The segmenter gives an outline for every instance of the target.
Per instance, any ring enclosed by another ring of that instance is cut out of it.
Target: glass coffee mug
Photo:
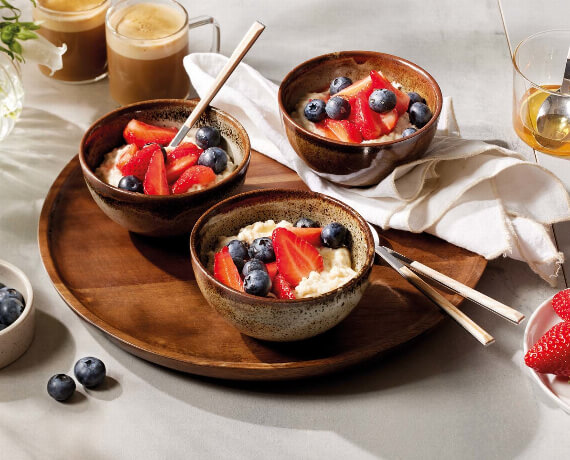
[[[124,105],[144,100],[167,98],[186,98],[190,90],[190,82],[183,66],[183,59],[189,52],[189,29],[211,24],[213,29],[212,51],[219,52],[220,29],[214,17],[204,16],[189,19],[186,11],[182,5],[173,0],[122,0],[107,11],[106,22],[106,33],[109,79],[111,96],[120,104]]]
[[[39,33],[58,47],[65,43],[68,49],[62,56],[63,68],[53,73],[45,66],[39,66],[42,73],[54,79],[72,83],[88,83],[100,80],[106,76],[107,67],[105,39],[105,15],[110,4],[110,0],[39,0],[33,12],[34,20],[41,23]]]

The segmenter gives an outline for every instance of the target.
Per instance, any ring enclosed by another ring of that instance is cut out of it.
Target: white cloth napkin
[[[241,63],[211,104],[235,116],[248,132],[254,149],[295,170],[311,190],[327,194],[341,200],[356,209],[368,221],[385,229],[392,228],[414,232],[427,232],[491,259],[502,255],[526,262],[531,269],[552,285],[564,258],[554,244],[549,224],[570,219],[570,197],[559,179],[543,167],[525,160],[517,153],[482,141],[461,139],[454,115],[451,98],[445,98],[437,135],[424,158],[398,167],[378,185],[363,189],[340,187],[316,175],[297,155],[288,142],[282,124],[277,101],[278,87],[250,66]],[[211,53],[194,53],[185,57],[184,65],[198,94],[203,95],[228,59],[224,56]]]

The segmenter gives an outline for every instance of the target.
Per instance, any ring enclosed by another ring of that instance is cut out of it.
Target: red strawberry
[[[322,228],[307,228],[293,227],[288,229],[299,237],[305,240],[315,247],[319,247],[322,246],[321,240],[321,236]]]
[[[177,180],[182,174],[185,171],[190,167],[196,164],[200,155],[199,152],[195,154],[190,154],[174,159],[168,158],[166,165],[166,170],[167,180],[169,184]]]
[[[375,89],[388,89],[394,92],[397,98],[396,109],[399,115],[401,115],[407,111],[409,104],[410,99],[408,94],[396,88],[385,78],[376,71],[370,71],[370,75],[372,82],[372,87]]]
[[[167,153],[167,161],[173,160],[192,154],[199,154],[203,151],[198,146],[190,142],[186,142],[181,144],[175,148],[171,151]]]
[[[169,195],[170,191],[167,180],[164,159],[162,152],[159,150],[154,152],[149,164],[144,180],[143,185],[144,193],[150,195]]]
[[[378,114],[380,118],[383,127],[383,131],[382,129],[383,134],[387,134],[393,131],[397,123],[399,118],[398,113],[396,108],[391,111],[386,113]]]
[[[375,139],[383,134],[384,127],[379,114],[370,109],[368,101],[368,97],[364,92],[350,99],[351,107],[351,111],[349,119],[360,131],[364,139],[369,140]]]
[[[135,153],[122,168],[118,168],[124,176],[133,175],[142,181],[144,180],[147,169],[153,155],[156,151],[160,151],[160,146],[157,144],[152,144],[143,148]]]
[[[353,124],[347,120],[341,120],[327,119],[324,120],[325,126],[331,130],[336,136],[340,141],[347,142],[358,143],[362,142],[362,136],[357,126]]]
[[[280,227],[275,229],[272,234],[272,239],[279,273],[283,276],[288,283],[295,287],[304,277],[308,276],[310,272],[315,271],[319,272],[323,270],[323,261],[322,257],[316,248],[303,239],[298,237],[288,229]]]
[[[290,285],[281,274],[276,274],[275,278],[272,281],[272,292],[280,299],[295,299],[294,289]]]
[[[130,160],[138,150],[137,146],[134,144],[128,144],[123,151],[117,161],[117,166],[119,170],[123,170],[122,169]]]
[[[540,373],[547,373],[562,376],[570,377],[570,323],[566,322],[560,322],[551,328],[526,354],[524,358],[525,364]]]
[[[326,120],[320,122],[314,123],[315,128],[317,129],[317,133],[322,136],[326,137],[333,140],[339,140],[338,138],[333,131],[329,129],[329,127],[325,124]]]
[[[176,128],[159,127],[142,122],[132,118],[123,131],[123,137],[128,144],[133,143],[137,145],[137,147],[141,148],[148,143],[157,143],[161,145],[167,145],[173,139],[177,132]]]
[[[552,304],[554,310],[562,319],[566,321],[570,321],[570,289],[566,289],[559,292],[553,297]]]
[[[272,263],[268,263],[265,265],[269,276],[272,282],[278,272],[277,263],[275,262],[270,262]]]
[[[222,250],[215,254],[214,261],[214,277],[228,287],[244,292],[243,283],[238,270],[230,255],[228,247],[226,245]]]
[[[189,188],[196,184],[207,185],[215,180],[216,176],[213,170],[208,167],[200,165],[195,165],[187,169],[177,180],[172,187],[172,191],[174,194],[178,194],[187,192]]]
[[[367,99],[372,92],[372,80],[370,76],[369,76],[357,81],[335,94],[337,96],[341,96],[348,99],[355,96],[360,93],[366,94]]]

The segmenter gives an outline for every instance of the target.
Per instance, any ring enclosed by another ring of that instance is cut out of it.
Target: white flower
[[[22,48],[22,55],[26,62],[33,62],[38,64],[47,66],[52,72],[52,76],[55,71],[60,70],[63,66],[62,59],[62,55],[67,51],[67,47],[65,43],[58,48],[42,36],[38,35],[38,38],[26,40],[21,42]]]

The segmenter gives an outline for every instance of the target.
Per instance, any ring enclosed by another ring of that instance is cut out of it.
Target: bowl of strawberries
[[[377,184],[398,165],[415,160],[425,153],[435,134],[443,102],[441,91],[435,79],[423,69],[410,61],[389,54],[367,51],[344,51],[316,57],[300,64],[285,77],[279,88],[278,101],[287,136],[294,150],[314,172],[333,182],[348,186],[369,186]]]
[[[358,304],[367,286],[374,261],[374,241],[368,224],[355,210],[332,198],[315,192],[273,189],[246,192],[227,199],[209,209],[197,222],[190,236],[191,261],[198,286],[208,303],[226,320],[244,334],[259,339],[282,342],[306,339],[327,331],[343,320]]]
[[[189,233],[199,216],[212,205],[236,193],[244,182],[251,156],[249,137],[239,122],[221,110],[208,108],[182,142],[175,149],[167,146],[198,102],[190,100],[152,100],[133,104],[115,110],[96,121],[87,131],[81,141],[79,159],[87,187],[94,200],[107,216],[130,231],[145,235],[162,237]]]

